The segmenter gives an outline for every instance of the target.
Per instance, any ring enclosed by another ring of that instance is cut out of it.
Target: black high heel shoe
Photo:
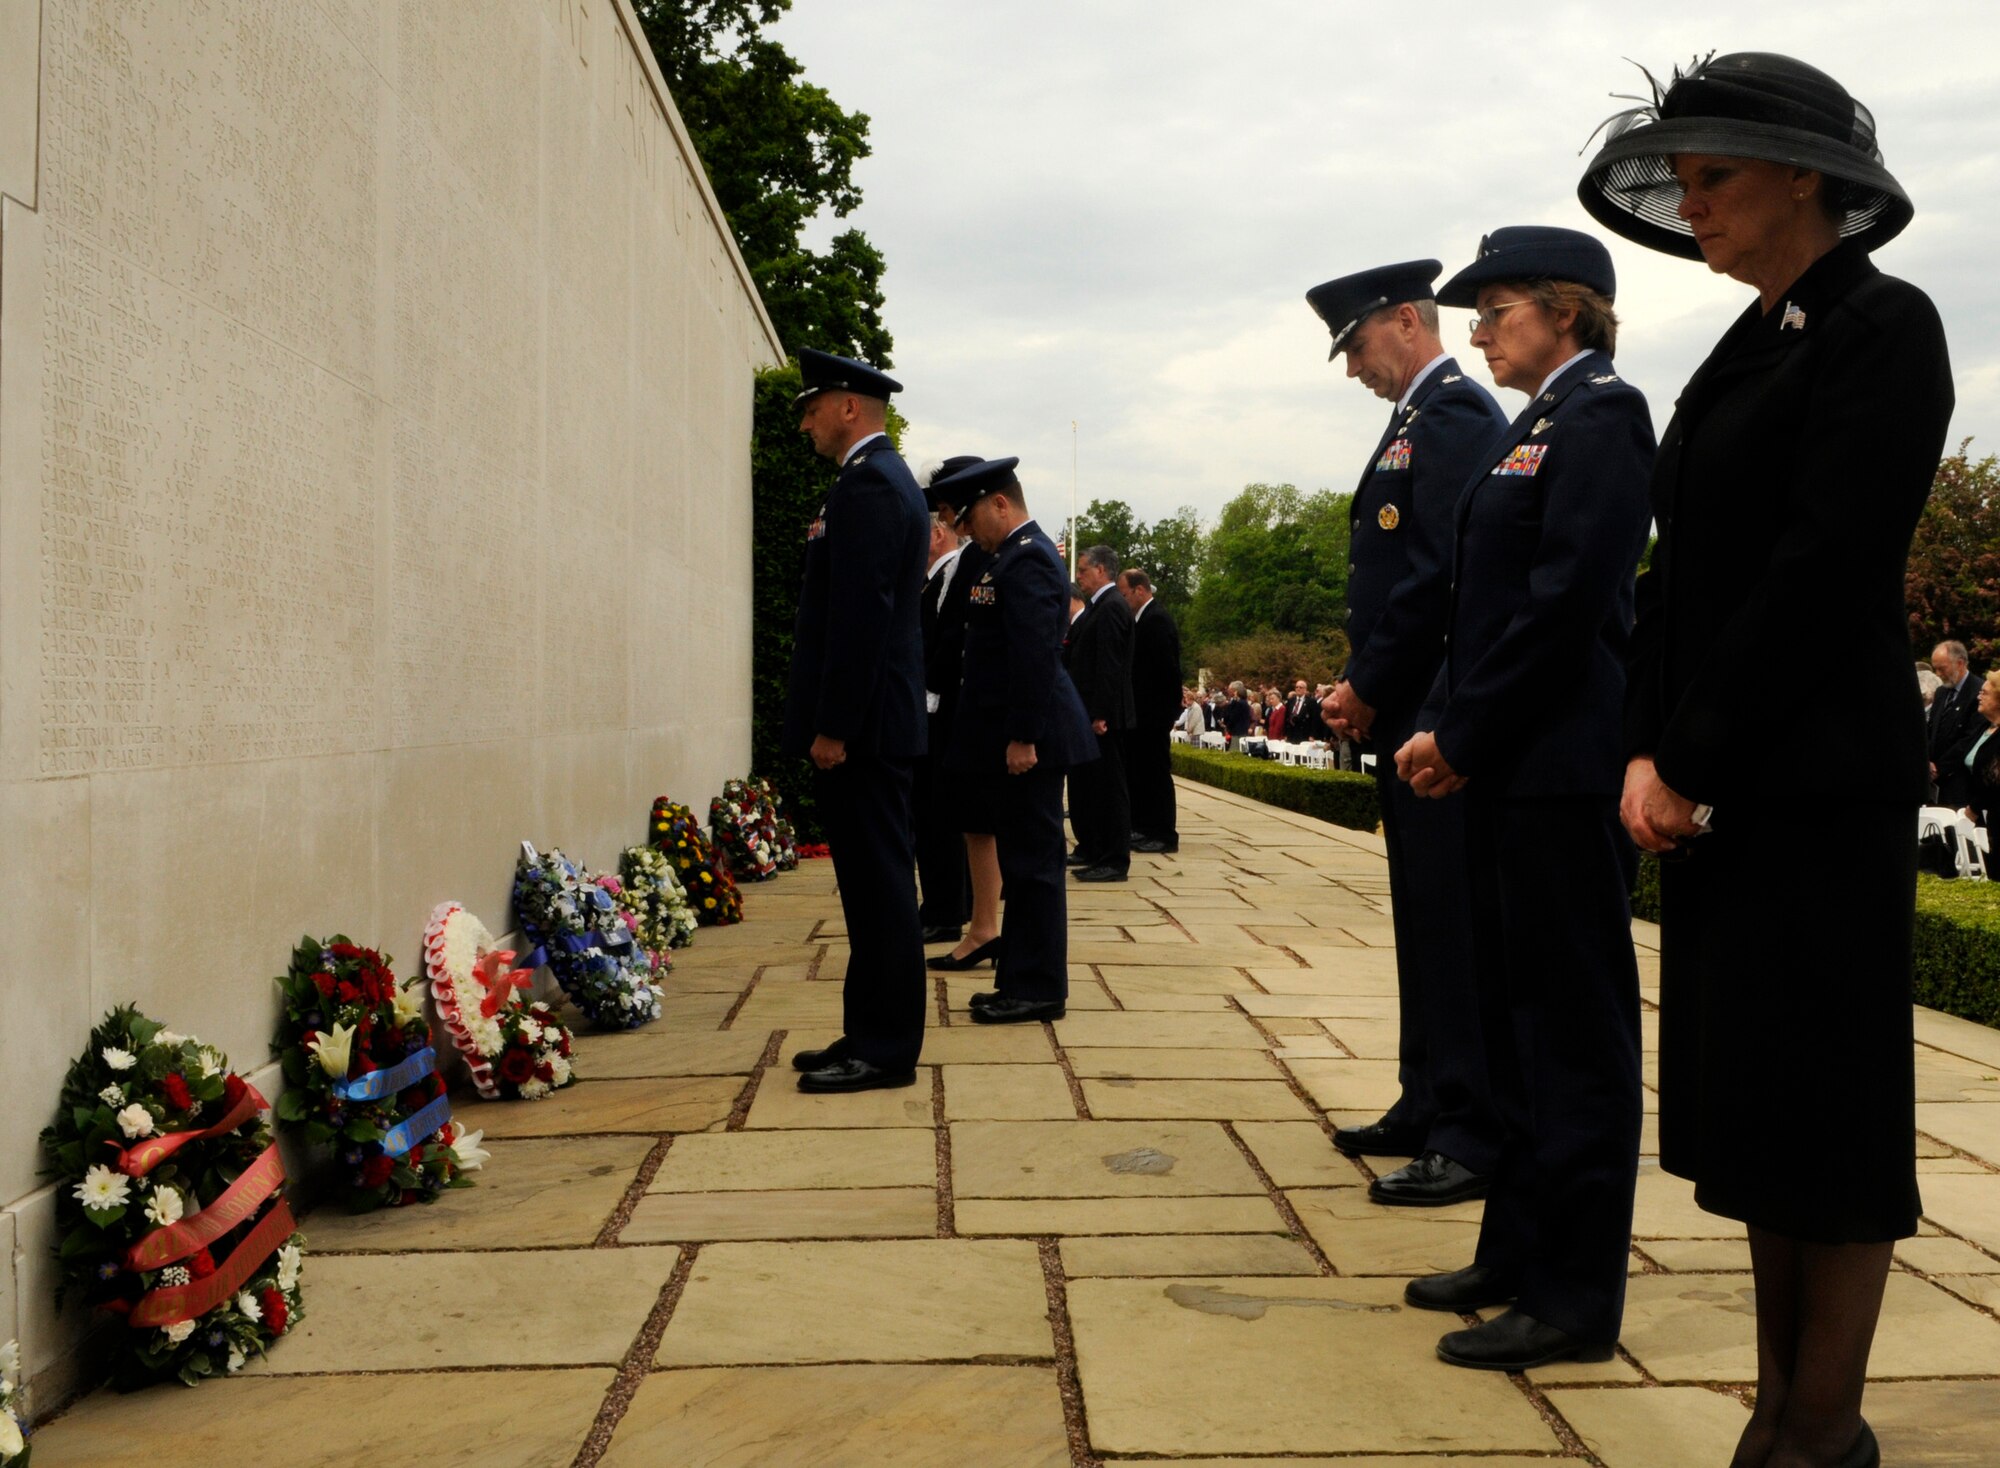
[[[988,960],[994,961],[996,969],[1001,940],[998,936],[981,945],[962,958],[954,957],[949,953],[931,957],[926,960],[927,969],[952,972],[968,970]]]
[[[1879,1446],[1871,1427],[1863,1420],[1860,1433],[1841,1461],[1841,1468],[1880,1468],[1881,1460]]]

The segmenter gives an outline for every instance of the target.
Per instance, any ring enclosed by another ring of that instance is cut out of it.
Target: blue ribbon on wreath
[[[372,1072],[352,1080],[336,1080],[331,1087],[332,1093],[341,1100],[356,1101],[374,1101],[401,1090],[430,1074],[435,1068],[435,1051],[427,1046],[412,1053],[390,1068]]]
[[[436,1133],[451,1118],[449,1096],[440,1095],[386,1133],[381,1141],[383,1154],[399,1158],[424,1139]]]

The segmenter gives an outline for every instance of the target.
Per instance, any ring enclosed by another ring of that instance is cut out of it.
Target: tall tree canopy
[[[888,366],[893,342],[881,318],[883,258],[860,230],[845,229],[820,253],[801,243],[802,230],[823,210],[843,219],[862,202],[852,176],[855,162],[870,155],[867,115],[842,109],[825,90],[804,80],[802,66],[765,30],[790,8],[791,0],[636,0],[635,11],[781,339],[792,349],[810,346]]]
[[[1976,668],[1983,672],[2000,662],[2000,463],[1993,455],[1976,461],[1969,458],[1970,438],[1960,444],[1958,453],[1943,459],[1913,538],[1906,576],[1906,593],[1914,658],[1924,660],[1937,642],[1952,638],[1966,643]]]

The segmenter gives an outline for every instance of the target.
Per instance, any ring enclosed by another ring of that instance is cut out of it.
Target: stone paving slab
[[[1194,1280],[1078,1280],[1068,1291],[1080,1373],[1088,1383],[1091,1443],[1102,1451],[1121,1453],[1336,1453],[1462,1450],[1551,1451],[1560,1442],[1505,1376],[1457,1371],[1435,1360],[1437,1318],[1401,1305],[1400,1282],[1335,1279],[1249,1279]]]
[[[649,1186],[649,1192],[691,1193],[742,1190],[931,1187],[936,1184],[934,1138],[911,1128],[825,1130],[787,1129],[699,1134],[676,1138]]]
[[[1691,1464],[1728,1464],[1749,1415],[1747,1407],[1729,1395],[1699,1388],[1667,1387],[1634,1391],[1550,1390],[1549,1400],[1576,1431],[1585,1446],[1599,1456],[1607,1468],[1685,1468]]]
[[[574,1063],[581,1081],[638,1077],[722,1075],[747,1075],[755,1068],[768,1042],[768,1032],[747,1029],[684,1032],[655,1025],[615,1035],[577,1035],[574,1044]],[[730,994],[740,992],[740,981]]]
[[[1182,1079],[1168,1080],[1108,1078],[1081,1081],[1081,1089],[1092,1116],[1100,1119],[1149,1118],[1275,1121],[1310,1118],[1314,1112],[1281,1080]]]
[[[519,1371],[454,1371],[448,1379],[426,1374],[241,1377],[204,1383],[197,1394],[167,1386],[129,1395],[100,1390],[43,1433],[34,1444],[35,1468],[161,1468],[165,1465],[307,1465],[311,1468],[389,1468],[392,1463],[418,1463],[437,1468],[544,1468],[569,1461],[593,1421],[614,1374],[605,1368]],[[323,1431],[324,1424],[364,1423],[393,1424],[394,1456],[388,1455],[378,1434]]]
[[[655,1144],[651,1137],[602,1136],[577,1138],[491,1142],[489,1163],[474,1176],[476,1187],[447,1190],[432,1203],[352,1215],[337,1207],[320,1208],[310,1215],[310,1252],[315,1253],[588,1246],[595,1241]],[[458,1116],[463,1125],[475,1128],[484,1113],[462,1104]]]
[[[1297,1240],[1266,1234],[1250,1235],[1177,1235],[1067,1238],[1059,1246],[1065,1274],[1070,1278],[1099,1277],[1316,1275],[1320,1266]]]
[[[932,1067],[919,1066],[912,1086],[843,1095],[818,1095],[799,1092],[794,1074],[774,1069],[759,1087],[746,1119],[749,1128],[932,1127]]]
[[[535,1102],[498,1103],[478,1109],[475,1120],[488,1137],[573,1136],[595,1133],[637,1133],[694,1132],[717,1126],[726,1121],[745,1083],[733,1075],[580,1081]]]
[[[1287,1227],[1272,1201],[1261,1196],[1138,1198],[960,1199],[954,1209],[957,1232],[963,1235],[1061,1236],[1101,1234],[1287,1232]]]
[[[987,1064],[944,1067],[945,1116],[952,1121],[1075,1119],[1078,1113],[1064,1071],[1051,1060],[1043,1064]]]
[[[657,1365],[670,1366],[877,1361],[934,1361],[1053,1357],[1043,1276],[1035,1247],[1023,1240],[934,1240],[718,1245],[702,1250],[658,1349]]]
[[[313,1259],[306,1316],[277,1349],[247,1365],[244,1374],[447,1369],[532,1365],[619,1364],[678,1260],[674,1249],[570,1250],[500,1253],[461,1253],[418,1256],[361,1255]],[[534,1310],[532,1328],[523,1328],[524,1290],[561,1308]]]
[[[674,1464],[727,1468],[955,1468],[988,1464],[1010,1468],[1068,1468],[1071,1460],[1055,1370],[1046,1366],[835,1365],[811,1367],[683,1370],[653,1373],[642,1383],[602,1462],[609,1468],[661,1468]]]
[[[950,1129],[954,1189],[958,1198],[1110,1198],[1241,1194],[1263,1196],[1264,1187],[1219,1123],[1196,1121],[1117,1121],[1005,1122],[955,1122]]]
[[[622,1243],[881,1237],[928,1237],[936,1232],[936,1200],[933,1188],[863,1188],[651,1194],[639,1200],[618,1239]]]

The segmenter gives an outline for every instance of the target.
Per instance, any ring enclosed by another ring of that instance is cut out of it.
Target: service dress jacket
[[[1104,720],[1108,734],[1131,728],[1135,721],[1132,669],[1134,630],[1132,612],[1114,585],[1096,595],[1070,629],[1067,667],[1091,721]]]
[[[782,739],[786,753],[804,755],[818,734],[844,741],[850,754],[908,759],[926,752],[926,718],[920,602],[928,556],[930,511],[908,468],[885,437],[864,444],[845,462],[820,512],[806,529],[807,548],[789,673]]]
[[[1011,741],[1035,744],[1038,768],[1065,769],[1098,758],[1098,746],[1077,691],[1062,666],[1062,645],[1068,609],[1068,577],[1052,542],[1032,520],[1016,528],[970,586],[960,693],[948,763],[956,768],[1005,775],[1005,748]]]
[[[1182,704],[1182,675],[1180,639],[1176,623],[1155,597],[1134,615],[1131,682],[1136,728],[1157,732],[1168,730],[1180,719]]]
[[[949,569],[950,583],[939,593],[938,584],[947,574],[942,570],[927,580],[922,601],[926,692],[939,695],[940,707],[935,717],[949,724],[955,712],[961,679],[967,617],[970,610],[970,588],[991,563],[991,557],[974,542],[967,542],[957,554],[956,564]]]
[[[1647,490],[1656,445],[1645,396],[1620,377],[1610,356],[1595,351],[1575,361],[1529,403],[1490,450],[1458,502],[1444,660],[1417,727],[1430,728],[1447,763],[1489,797],[1615,796],[1622,788],[1621,713],[1625,689],[1624,660],[1633,614],[1633,578],[1648,529]]]
[[[1352,652],[1346,676],[1357,697],[1395,722],[1414,712],[1430,690],[1442,659],[1458,498],[1474,473],[1488,466],[1487,452],[1507,426],[1507,417],[1489,391],[1466,376],[1454,358],[1439,363],[1394,414],[1351,501],[1347,634]],[[1309,714],[1308,720],[1323,731],[1323,721]]]
[[[1718,807],[1768,796],[1772,777],[1763,762],[1746,756],[1743,658],[1791,629],[1809,625],[1816,645],[1839,649],[1842,697],[1867,713],[1875,737],[1865,759],[1843,741],[1807,739],[1789,744],[1783,786],[1787,799],[1922,802],[1927,792],[1926,732],[1915,682],[1905,601],[1907,549],[1936,471],[1954,401],[1946,343],[1937,311],[1920,289],[1881,273],[1860,246],[1848,241],[1816,261],[1767,315],[1754,300],[1688,383],[1662,443],[1651,495],[1659,539],[1640,582],[1624,743],[1628,755],[1652,754],[1661,780],[1685,798]]]

